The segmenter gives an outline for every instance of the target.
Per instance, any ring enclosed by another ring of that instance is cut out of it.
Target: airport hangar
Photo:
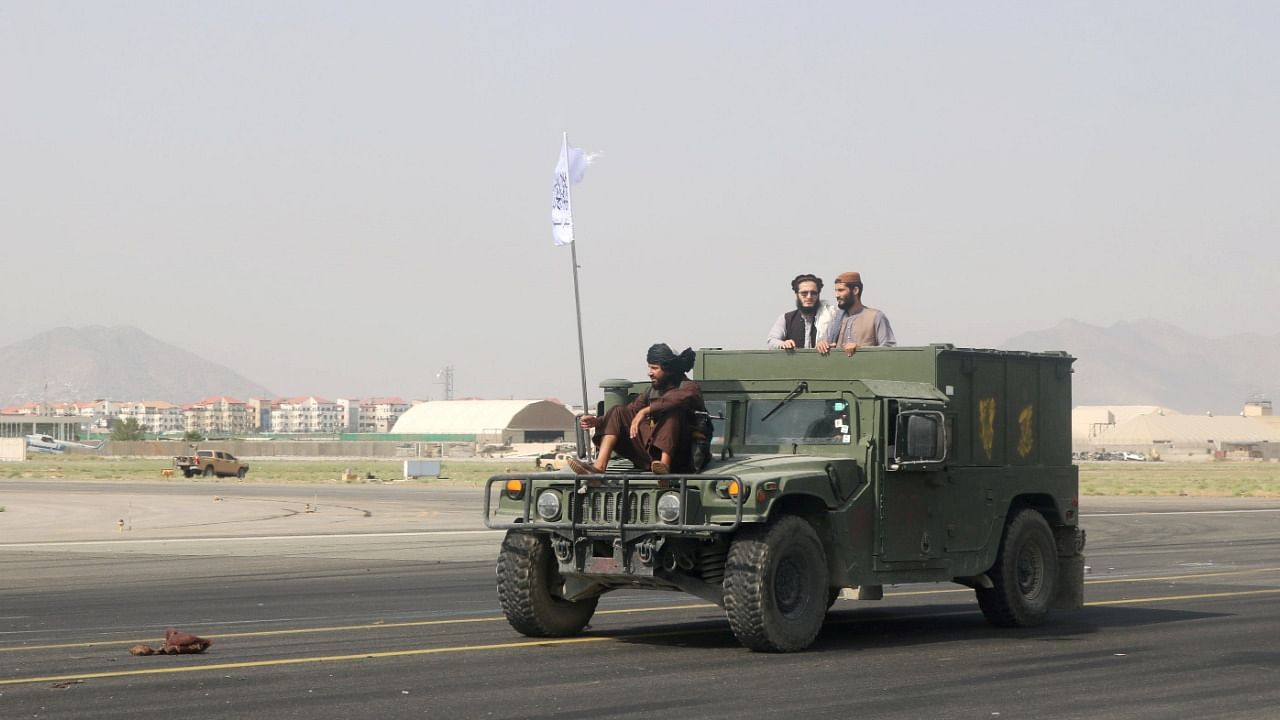
[[[393,436],[428,436],[508,445],[522,443],[553,443],[569,441],[575,437],[575,415],[563,404],[554,400],[447,400],[421,403],[412,407],[398,419],[391,432]]]

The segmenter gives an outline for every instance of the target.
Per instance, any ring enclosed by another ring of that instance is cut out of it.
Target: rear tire
[[[212,477],[215,473],[213,466],[209,465],[204,468],[203,473],[203,477]]]
[[[497,590],[504,614],[513,628],[522,634],[534,637],[563,637],[577,634],[589,623],[598,603],[598,597],[570,602],[555,595],[563,583],[556,561],[546,537],[508,530],[497,560]]]
[[[1051,603],[1057,590],[1058,560],[1053,534],[1044,517],[1034,510],[1022,509],[1007,523],[995,564],[988,573],[993,585],[992,589],[978,588],[976,594],[981,610],[990,624],[999,627],[1028,627],[1043,624],[1048,617]]]
[[[724,578],[724,606],[732,630],[738,641],[751,650],[769,652],[794,652],[808,647],[820,631],[828,606],[830,592],[825,554],[821,541],[810,523],[798,516],[783,516],[767,526],[745,528],[734,540],[729,551]]]

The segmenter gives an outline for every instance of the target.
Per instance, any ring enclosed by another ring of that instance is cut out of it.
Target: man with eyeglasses
[[[826,354],[833,348],[841,349],[851,358],[859,347],[874,346],[896,346],[896,338],[886,316],[880,310],[862,305],[863,286],[859,272],[845,272],[837,276],[835,283],[835,293],[839,309],[828,327],[827,336],[819,341],[817,348],[820,354]]]
[[[816,348],[826,339],[830,322],[835,313],[833,306],[819,300],[824,281],[812,274],[800,274],[792,280],[791,287],[795,295],[795,309],[781,314],[771,329],[767,341],[768,347],[775,349]]]

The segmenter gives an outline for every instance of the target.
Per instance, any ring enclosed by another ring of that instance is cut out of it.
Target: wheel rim
[[[1041,548],[1033,542],[1023,544],[1017,558],[1017,583],[1020,594],[1024,597],[1029,598],[1035,597],[1041,592],[1045,581],[1045,559]]]
[[[805,606],[807,596],[805,581],[807,569],[803,560],[792,555],[781,559],[774,575],[773,587],[775,604],[779,612],[785,616],[791,616]]]

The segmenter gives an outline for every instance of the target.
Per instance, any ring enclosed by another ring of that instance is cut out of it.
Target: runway
[[[329,529],[295,516],[217,525],[218,533],[150,527],[95,539],[28,530],[0,538],[0,717],[119,718],[178,713],[185,718],[526,717],[770,717],[789,712],[816,717],[935,718],[1067,718],[1270,717],[1280,699],[1280,653],[1273,640],[1280,635],[1280,504],[1273,501],[1084,498],[1082,521],[1089,532],[1086,607],[1039,629],[1008,631],[986,625],[970,590],[950,585],[895,586],[881,602],[838,601],[812,649],[792,656],[755,654],[738,647],[719,609],[686,595],[646,592],[605,596],[587,634],[562,640],[529,639],[512,632],[501,615],[494,590],[493,560],[500,537],[478,526],[479,493],[473,489],[307,487],[319,504],[380,507],[386,517],[367,531]],[[170,624],[216,640],[204,655],[133,657],[128,646],[157,640]],[[205,489],[186,493],[142,486],[118,489],[150,504],[203,507]],[[53,505],[83,501],[110,506],[113,486],[63,492]],[[258,487],[245,495],[269,503],[291,502],[287,488]],[[6,484],[4,505],[13,508],[10,492],[48,493],[47,483],[34,488]]]

